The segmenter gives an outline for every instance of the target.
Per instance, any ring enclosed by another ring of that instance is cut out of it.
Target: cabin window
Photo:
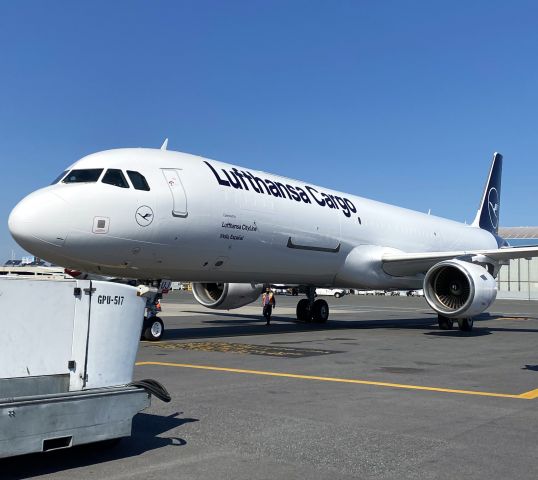
[[[130,188],[121,170],[117,169],[108,169],[102,179],[102,183],[109,184],[117,187],[126,188]]]
[[[63,178],[65,177],[65,175],[69,172],[66,170],[59,175],[55,178],[55,180],[49,185],[53,185],[57,183]]]
[[[97,182],[100,176],[104,169],[75,169],[70,172],[62,181],[64,183],[90,183]]]
[[[144,176],[138,172],[134,171],[131,171],[127,170],[127,173],[132,183],[134,188],[138,190],[148,191],[151,189],[150,188]]]

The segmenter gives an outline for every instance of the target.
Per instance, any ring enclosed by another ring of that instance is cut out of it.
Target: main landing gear
[[[296,310],[298,320],[304,322],[308,323],[312,322],[317,323],[324,323],[328,320],[329,314],[329,308],[328,304],[325,300],[319,299],[315,300],[315,287],[307,287],[306,290],[307,298],[299,300]]]
[[[464,331],[472,331],[474,323],[473,318],[461,318],[457,319],[459,330]],[[441,330],[450,330],[453,328],[454,320],[450,318],[440,315],[438,315],[438,325]]]

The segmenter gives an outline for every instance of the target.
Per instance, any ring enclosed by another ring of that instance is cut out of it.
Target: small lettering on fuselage
[[[266,194],[272,196],[309,204],[315,203],[323,207],[327,207],[331,209],[341,210],[346,217],[350,217],[352,213],[358,213],[355,205],[347,198],[325,193],[311,186],[293,186],[287,183],[285,184],[276,180],[264,179],[253,174],[247,170],[239,170],[235,167],[229,170],[221,167],[222,178],[218,172],[209,162],[204,161],[214,175],[219,185],[236,189],[251,191],[260,194]]]
[[[245,236],[241,235],[227,234],[221,233],[219,238],[221,239],[228,240],[243,240]]]
[[[222,228],[239,230],[255,232],[258,230],[257,226],[254,224],[250,225],[246,224],[239,224],[228,222],[222,222]]]

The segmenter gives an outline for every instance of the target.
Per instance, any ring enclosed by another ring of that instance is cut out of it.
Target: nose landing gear
[[[324,323],[328,320],[329,314],[329,308],[328,304],[325,300],[319,299],[315,300],[315,287],[307,287],[306,291],[307,297],[306,299],[302,299],[298,302],[296,310],[297,318],[300,321],[308,323],[312,322],[315,323]]]
[[[164,324],[160,318],[156,316],[144,319],[141,338],[150,341],[156,341],[160,340],[163,334],[164,330]]]
[[[170,287],[170,281],[166,280],[157,280],[153,281],[147,281],[144,295],[146,298],[146,314],[143,322],[141,334],[141,340],[156,341],[161,340],[165,329],[163,321],[157,314],[161,311],[160,300],[163,295],[169,291]]]

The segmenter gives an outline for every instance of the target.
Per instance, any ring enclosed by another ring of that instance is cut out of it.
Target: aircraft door
[[[173,200],[173,204],[172,215],[179,217],[187,217],[188,213],[187,206],[187,198],[186,193],[180,178],[180,171],[176,169],[162,169],[163,174],[171,192]]]

